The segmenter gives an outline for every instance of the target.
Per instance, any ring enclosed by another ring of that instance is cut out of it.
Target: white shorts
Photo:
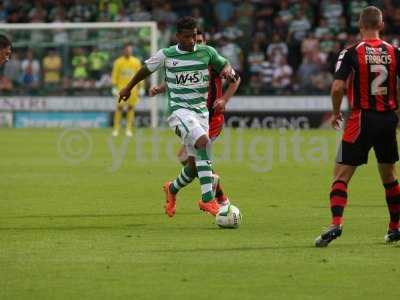
[[[184,109],[180,109],[175,111],[169,116],[167,120],[170,127],[181,139],[184,146],[185,146],[188,156],[196,156],[195,143],[200,137],[204,135],[208,136],[209,127],[209,123],[208,116],[203,116],[196,113],[190,110]]]

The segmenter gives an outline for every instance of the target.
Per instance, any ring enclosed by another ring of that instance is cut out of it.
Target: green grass
[[[108,129],[87,131],[93,147],[85,160],[78,162],[87,145],[81,138],[72,139],[71,150],[61,143],[57,146],[63,130],[37,129],[0,129],[0,299],[319,299],[397,299],[400,292],[398,281],[400,270],[398,263],[399,247],[382,243],[388,220],[382,188],[376,171],[375,158],[371,155],[369,165],[359,169],[350,188],[344,235],[327,249],[313,248],[313,240],[329,222],[328,196],[335,150],[335,133],[331,131],[303,131],[299,155],[293,155],[292,132],[227,130],[215,149],[216,157],[215,168],[223,179],[223,184],[233,203],[241,209],[244,217],[242,226],[236,230],[217,229],[211,216],[201,213],[195,206],[200,194],[198,182],[180,193],[177,213],[174,218],[167,218],[163,212],[164,195],[160,192],[163,182],[176,176],[180,168],[173,157],[179,141],[167,130],[156,134],[149,130],[139,130],[138,135],[125,144],[125,155],[120,166],[112,159]],[[111,145],[114,153],[124,153],[124,137],[118,137]],[[64,159],[67,152],[75,158],[73,162]]]

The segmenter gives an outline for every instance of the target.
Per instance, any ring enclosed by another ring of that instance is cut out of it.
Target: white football
[[[230,204],[228,205],[222,206],[219,210],[218,214],[216,216],[216,223],[219,227],[224,228],[237,228],[241,225],[242,217],[240,211],[236,206]]]

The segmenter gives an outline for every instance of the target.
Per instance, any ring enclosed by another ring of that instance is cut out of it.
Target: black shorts
[[[397,144],[396,133],[397,126],[399,119],[394,111],[381,112],[360,110],[354,110],[347,120],[342,140],[337,153],[336,162],[342,164],[357,166],[367,163],[369,151],[373,146],[378,163],[385,163],[392,164],[399,160],[398,148]]]

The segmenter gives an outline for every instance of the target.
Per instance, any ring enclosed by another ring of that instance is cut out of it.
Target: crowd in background
[[[101,0],[97,1],[83,0],[55,0],[15,1],[5,0],[0,2],[0,22],[8,23],[63,22],[92,22],[157,21],[160,35],[158,48],[162,48],[174,43],[175,23],[180,16],[191,15],[197,18],[201,29],[206,32],[208,42],[219,50],[242,76],[243,80],[240,90],[241,94],[324,94],[328,92],[336,59],[340,49],[358,40],[358,17],[362,8],[370,4],[380,7],[384,13],[386,28],[383,36],[391,43],[400,44],[396,34],[400,28],[400,0],[357,1],[323,0],[207,0],[135,0]],[[98,91],[109,92],[111,67],[117,53],[99,45],[72,45],[69,50],[64,50],[69,41],[64,32],[60,32],[53,39],[52,47],[43,48],[40,52],[36,47],[17,47],[12,60],[7,63],[0,78],[0,90],[9,91],[18,86],[22,92],[37,93],[72,93],[77,90]],[[134,44],[139,57],[143,59],[148,55],[146,51],[138,51],[141,43],[136,40]],[[138,36],[145,36],[147,32],[141,32]]]

